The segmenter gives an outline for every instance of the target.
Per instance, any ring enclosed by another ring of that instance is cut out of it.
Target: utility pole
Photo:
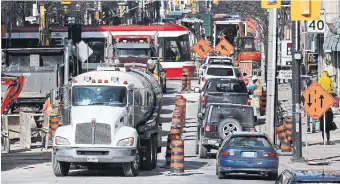
[[[267,109],[266,116],[266,127],[265,125],[267,135],[270,136],[272,141],[274,140],[275,132],[274,133],[275,119],[275,107],[276,75],[276,66],[277,60],[276,56],[277,52],[277,20],[278,10],[275,8],[271,8],[273,9],[269,9],[269,16],[268,45],[268,49],[267,70],[267,101],[266,105]]]
[[[293,124],[294,140],[293,152],[293,156],[292,161],[297,162],[303,162],[304,160],[302,156],[302,140],[301,123],[301,119],[300,104],[301,100],[300,77],[300,63],[301,59],[300,42],[300,22],[298,21],[293,21],[292,24],[292,79],[292,104]]]

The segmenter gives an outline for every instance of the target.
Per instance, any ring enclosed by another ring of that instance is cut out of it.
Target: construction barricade
[[[186,106],[186,100],[182,95],[178,95],[174,98],[176,99],[175,108],[173,111],[172,116],[172,121],[171,123],[170,132],[167,138],[168,138],[167,143],[166,153],[165,157],[166,161],[165,167],[169,167],[170,165],[170,175],[184,175],[184,142],[182,139],[183,128],[185,120]]]
[[[263,116],[266,114],[266,108],[267,98],[267,94],[266,87],[262,87],[262,96],[260,98],[260,115]]]

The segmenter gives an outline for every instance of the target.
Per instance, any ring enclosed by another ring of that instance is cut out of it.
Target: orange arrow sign
[[[234,51],[234,47],[225,39],[223,38],[218,44],[217,46],[216,44],[216,49],[222,56],[226,56],[230,54],[230,53]]]
[[[203,39],[199,40],[192,48],[201,58],[204,58],[207,53],[210,52],[211,48],[212,49],[207,42]]]
[[[323,87],[315,81],[303,92],[304,102],[304,109],[309,115],[311,117],[316,120],[320,118],[335,102],[335,100],[332,95],[325,91]]]

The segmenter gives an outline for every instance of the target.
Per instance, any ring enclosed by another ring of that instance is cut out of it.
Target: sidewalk
[[[307,162],[303,163],[291,162],[292,154],[284,154],[290,156],[279,156],[280,160],[280,169],[284,170],[289,168],[294,169],[323,170],[321,169],[330,170],[339,170],[340,166],[340,115],[334,112],[334,121],[339,129],[330,132],[331,135],[330,138],[332,145],[323,145],[321,132],[314,133],[310,133],[306,134],[307,129],[306,124],[306,117],[302,116],[302,133],[303,131],[302,140],[302,155]],[[323,162],[323,158],[330,163],[327,165],[315,165],[318,163]],[[263,127],[257,127],[257,131],[264,131],[265,129],[264,125],[260,125]],[[316,124],[316,129],[319,130],[319,121]],[[308,143],[306,150],[306,139]]]

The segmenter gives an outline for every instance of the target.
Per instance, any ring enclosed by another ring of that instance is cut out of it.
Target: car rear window
[[[272,147],[267,138],[260,136],[239,136],[235,137],[232,137],[225,145],[225,147],[236,147],[253,148],[270,148]]]
[[[206,91],[209,92],[228,92],[243,93],[247,93],[247,89],[244,82],[242,81],[233,81],[229,80],[224,81],[223,80],[219,81],[211,81],[208,85]]]
[[[232,68],[215,68],[209,67],[207,70],[207,75],[216,76],[234,76],[234,72]]]

